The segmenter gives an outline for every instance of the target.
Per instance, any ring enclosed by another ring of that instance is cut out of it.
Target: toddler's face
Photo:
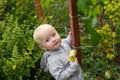
[[[43,34],[41,36],[41,44],[42,45],[38,46],[45,50],[55,50],[59,48],[61,43],[61,39],[57,31],[53,28],[49,27],[49,28],[44,29],[39,33]]]

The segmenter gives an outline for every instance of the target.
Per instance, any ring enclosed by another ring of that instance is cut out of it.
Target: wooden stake
[[[82,59],[80,47],[80,36],[79,32],[80,34],[78,24],[79,24],[78,15],[77,2],[77,0],[68,0],[69,13],[70,19],[70,27],[72,35],[72,43],[73,47],[77,50],[77,55],[76,55],[79,63],[82,67],[82,62],[81,61]]]
[[[36,10],[38,18],[43,21],[43,15],[41,6],[39,0],[34,0],[34,3]]]

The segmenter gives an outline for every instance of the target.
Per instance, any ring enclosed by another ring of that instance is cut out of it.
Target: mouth
[[[54,43],[54,45],[58,45],[59,43],[59,41],[58,41]]]

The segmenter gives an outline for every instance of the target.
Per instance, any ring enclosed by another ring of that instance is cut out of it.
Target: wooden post
[[[34,0],[34,3],[37,14],[38,18],[43,21],[43,15],[41,6],[39,0]]]
[[[81,61],[82,59],[80,47],[80,36],[79,32],[80,34],[78,24],[79,24],[78,15],[77,2],[77,0],[68,0],[69,13],[70,19],[70,27],[72,35],[72,42],[73,48],[77,50],[77,52],[76,56],[78,60],[78,61],[82,67],[82,62]]]

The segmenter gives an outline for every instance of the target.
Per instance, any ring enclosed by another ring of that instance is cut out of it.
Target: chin
[[[59,46],[55,47],[54,50],[56,50],[60,48],[60,44]]]

